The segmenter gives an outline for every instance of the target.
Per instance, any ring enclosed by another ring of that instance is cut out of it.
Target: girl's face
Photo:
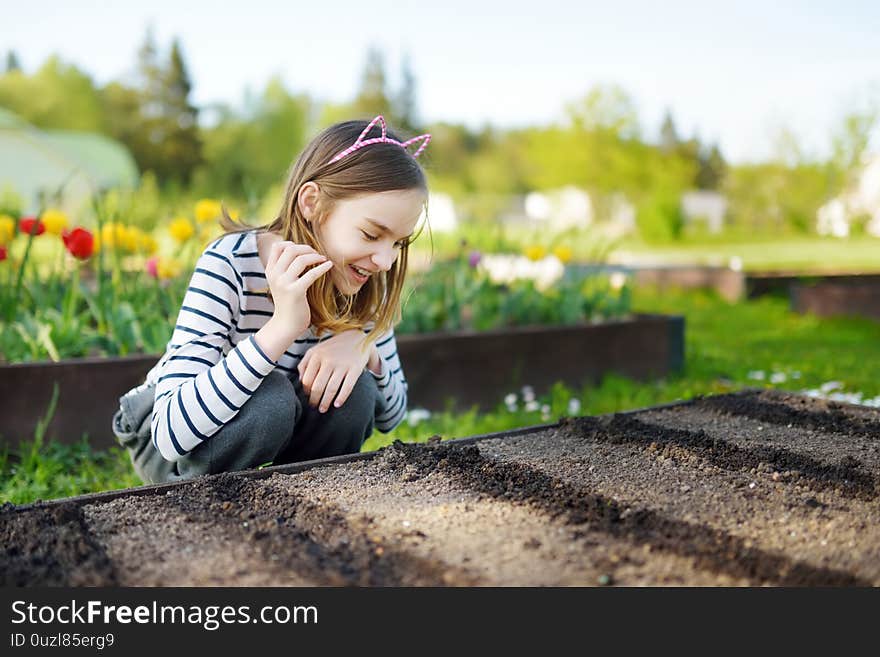
[[[356,294],[372,275],[389,270],[397,258],[402,244],[412,236],[425,202],[425,193],[418,189],[365,194],[336,202],[331,213],[316,225],[316,231],[325,249],[325,254],[334,264],[330,274],[337,289],[343,294],[350,295]]]

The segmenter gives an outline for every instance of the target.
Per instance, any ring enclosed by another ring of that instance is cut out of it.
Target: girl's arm
[[[402,421],[406,413],[407,407],[407,384],[398,352],[393,330],[389,330],[374,343],[378,360],[379,368],[368,367],[376,381],[380,396],[375,421],[376,428],[383,433],[388,433]]]
[[[275,363],[252,336],[231,348],[230,335],[240,316],[239,300],[242,283],[240,275],[233,265],[231,254],[221,249],[209,249],[199,258],[180,309],[174,331],[165,355],[159,365],[151,429],[155,445],[166,460],[177,461],[213,435],[234,417],[253,394],[264,377],[275,368]]]

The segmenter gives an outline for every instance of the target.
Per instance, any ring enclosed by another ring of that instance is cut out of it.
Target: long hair
[[[372,144],[351,153],[334,163],[328,163],[336,154],[353,145],[368,123],[362,119],[335,124],[325,129],[309,143],[293,164],[288,174],[282,206],[277,216],[261,228],[281,235],[282,239],[311,246],[320,253],[326,252],[313,227],[328,217],[336,202],[367,193],[419,189],[427,195],[427,185],[424,172],[415,158],[398,145],[385,143]],[[374,324],[367,341],[373,341],[400,321],[400,299],[407,268],[409,239],[401,245],[398,256],[389,271],[373,274],[355,295],[344,295],[336,289],[328,275],[322,276],[308,288],[307,296],[313,324],[319,335],[325,331],[338,332],[351,329],[363,329],[370,321]],[[299,207],[298,196],[303,185],[311,181],[318,185],[319,193],[312,224],[306,220]],[[220,225],[229,233],[250,230],[254,227],[232,221],[224,208]],[[381,135],[379,125],[374,127],[365,139]],[[388,137],[402,141],[393,131],[387,130]]]

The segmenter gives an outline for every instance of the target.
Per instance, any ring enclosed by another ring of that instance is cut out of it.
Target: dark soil
[[[557,425],[466,442],[433,440],[425,445],[396,444],[361,460],[325,464],[299,472],[222,475],[111,499],[77,499],[0,509],[0,570],[5,585],[446,586],[598,585],[797,586],[880,586],[880,411],[771,391],[749,391],[629,413],[569,419]]]

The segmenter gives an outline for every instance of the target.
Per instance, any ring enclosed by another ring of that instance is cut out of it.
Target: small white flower
[[[536,411],[541,407],[537,401],[533,400],[529,401],[525,404],[525,410],[528,412],[532,412]]]
[[[795,371],[790,374],[792,379],[800,379],[801,377],[801,372],[799,371]]]
[[[765,373],[762,371],[750,371],[747,375],[749,379],[763,381],[765,378]]]
[[[581,410],[581,404],[580,400],[576,398],[573,398],[569,400],[567,409],[568,415],[574,416],[579,414]]]
[[[409,409],[407,415],[407,419],[409,426],[415,427],[421,422],[430,418],[432,414],[427,409],[419,408]]]
[[[830,381],[822,384],[819,389],[821,392],[826,394],[832,391],[844,388],[843,383],[836,381]]]
[[[534,391],[532,387],[527,385],[522,388],[522,395],[523,401],[527,402],[531,402],[535,400],[535,395]]]
[[[517,401],[517,397],[514,393],[510,393],[505,396],[504,401],[505,405],[509,407],[511,406],[515,406]]]
[[[786,381],[788,376],[783,372],[773,372],[770,378],[770,382],[775,384],[778,383],[782,383]]]
[[[619,271],[615,271],[610,275],[609,280],[610,285],[612,289],[616,291],[621,289],[626,283],[628,278],[626,274]]]

